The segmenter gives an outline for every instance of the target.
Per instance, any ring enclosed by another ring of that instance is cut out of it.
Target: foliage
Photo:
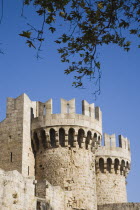
[[[69,26],[69,30],[67,26],[66,32],[61,34],[55,42],[59,45],[58,50],[61,56],[61,61],[68,63],[68,67],[65,71],[65,75],[66,74],[74,73],[74,80],[73,84],[76,88],[83,85],[83,81],[82,79],[86,76],[95,79],[97,71],[98,75],[96,79],[100,82],[101,73],[100,66],[100,62],[98,59],[97,53],[100,46],[105,45],[111,44],[115,44],[120,47],[122,47],[125,51],[129,51],[131,43],[129,34],[134,35],[140,38],[140,0],[102,0],[104,1],[96,0],[53,0],[23,0],[23,6],[25,10],[26,6],[33,6],[36,12],[42,19],[41,29],[38,29],[33,25],[28,24],[28,29],[20,34],[20,36],[27,38],[26,42],[29,47],[34,47],[37,51],[38,54],[45,39],[46,28],[51,31],[52,35],[57,29],[57,20],[64,21],[65,25]]]

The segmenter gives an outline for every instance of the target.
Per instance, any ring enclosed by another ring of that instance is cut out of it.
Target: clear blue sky
[[[60,97],[70,100],[72,98],[76,98],[77,106],[77,112],[81,113],[81,101],[84,99],[91,103],[93,102],[101,107],[103,114],[103,132],[111,134],[115,133],[117,135],[121,134],[129,138],[131,142],[132,162],[131,171],[128,178],[128,183],[127,187],[128,191],[128,200],[132,202],[140,202],[140,92],[140,50],[133,46],[130,52],[127,53],[117,47],[113,46],[105,47],[100,50],[100,56],[102,64],[101,94],[95,102],[94,100],[92,87],[85,89],[76,89],[71,86],[72,81],[72,77],[64,75],[63,70],[65,69],[65,65],[61,63],[55,45],[49,36],[43,47],[43,59],[39,60],[36,59],[34,50],[29,48],[24,44],[24,40],[17,35],[23,30],[21,29],[26,29],[26,20],[20,17],[21,11],[21,5],[19,1],[11,2],[13,1],[4,0],[4,15],[2,24],[0,26],[0,39],[1,47],[5,50],[5,55],[0,55],[0,120],[4,119],[6,108],[6,97],[16,97],[25,92],[29,96],[31,100],[36,100],[45,101],[52,97],[54,101],[54,113],[60,112]],[[138,40],[132,40],[137,44]],[[38,20],[34,18],[36,24]],[[31,14],[30,10],[26,13]],[[86,83],[88,85],[88,79]]]

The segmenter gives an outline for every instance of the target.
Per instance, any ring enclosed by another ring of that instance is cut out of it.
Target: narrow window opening
[[[91,132],[89,131],[88,130],[86,139],[85,144],[85,148],[88,149],[88,146],[90,142],[91,138]]]
[[[98,143],[101,147],[101,139],[99,135],[98,139]]]
[[[28,167],[28,177],[29,175],[29,165]]]
[[[114,170],[115,168],[115,170],[116,175],[119,167],[119,160],[117,159],[115,159]]]
[[[30,109],[31,119],[35,118],[34,117],[33,108]]]
[[[55,131],[52,127],[50,130],[50,142],[52,147],[55,147],[56,145],[56,136]]]
[[[91,107],[89,107],[89,115],[91,118]]]
[[[112,145],[112,141],[110,137],[110,148]]]
[[[112,161],[109,157],[107,160],[107,170],[110,174],[111,173],[111,169]]]
[[[60,128],[59,131],[59,142],[62,147],[66,146],[65,145],[65,130],[62,128]]]
[[[79,129],[78,132],[78,140],[79,148],[81,148],[81,144],[83,143],[84,134],[84,130],[83,129]]]
[[[99,166],[101,173],[104,173],[104,162],[103,158],[100,158],[99,161]]]
[[[16,100],[14,100],[14,108],[16,111]]]
[[[43,114],[45,117],[46,113],[46,106],[44,104],[43,110]]]
[[[12,163],[13,161],[12,151],[10,154],[10,159]]]
[[[67,112],[69,115],[70,111],[70,106],[71,105],[67,104]]]
[[[46,149],[47,147],[47,142],[46,137],[47,139],[45,132],[45,130],[42,130],[41,133],[41,137],[43,148]]]
[[[34,119],[33,109],[31,106],[30,111],[30,127],[31,125],[33,117]],[[31,136],[31,129],[30,131],[30,138]]]
[[[69,129],[68,140],[68,144],[72,147],[73,147],[74,141],[74,136],[75,132],[73,128],[71,128]]]

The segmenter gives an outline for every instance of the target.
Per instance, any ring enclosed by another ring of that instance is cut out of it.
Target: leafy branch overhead
[[[83,85],[83,78],[87,76],[96,80],[96,79],[100,82],[101,73],[100,66],[100,62],[97,55],[100,46],[105,45],[111,44],[115,44],[122,48],[126,51],[129,51],[131,43],[131,41],[126,37],[130,38],[129,34],[137,36],[139,39],[140,35],[140,0],[106,0],[102,1],[96,0],[95,1],[89,0],[42,0],[24,0],[24,7],[32,5],[35,9],[35,11],[42,19],[41,29],[36,29],[36,27],[28,24],[29,27],[27,31],[24,31],[19,35],[27,39],[26,43],[27,43],[29,47],[34,47],[39,52],[41,48],[42,43],[45,39],[46,30],[50,30],[54,34],[58,26],[58,21],[63,22],[62,27],[65,27],[65,33],[62,33],[55,42],[59,45],[58,50],[61,56],[61,61],[68,63],[68,67],[65,71],[66,74],[74,73],[74,79],[73,85],[77,87]]]

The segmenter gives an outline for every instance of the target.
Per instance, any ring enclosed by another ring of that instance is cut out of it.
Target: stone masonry
[[[8,98],[7,103],[7,109],[6,118],[0,124],[0,168],[3,170],[0,170],[0,209],[15,209],[36,210],[34,209],[67,210],[77,209],[82,210],[118,210],[118,206],[125,206],[119,208],[124,210],[137,209],[131,205],[127,205],[126,178],[130,168],[131,157],[130,156],[130,144],[128,139],[120,135],[119,138],[119,147],[116,146],[116,139],[115,135],[104,134],[104,138],[102,138],[102,115],[99,107],[95,107],[94,104],[89,104],[86,100],[82,101],[82,114],[76,114],[75,107],[75,99],[68,101],[61,99],[61,114],[53,114],[52,98],[44,103],[36,101],[31,101],[27,95],[23,94],[17,98]],[[104,139],[104,147],[102,142]]]

